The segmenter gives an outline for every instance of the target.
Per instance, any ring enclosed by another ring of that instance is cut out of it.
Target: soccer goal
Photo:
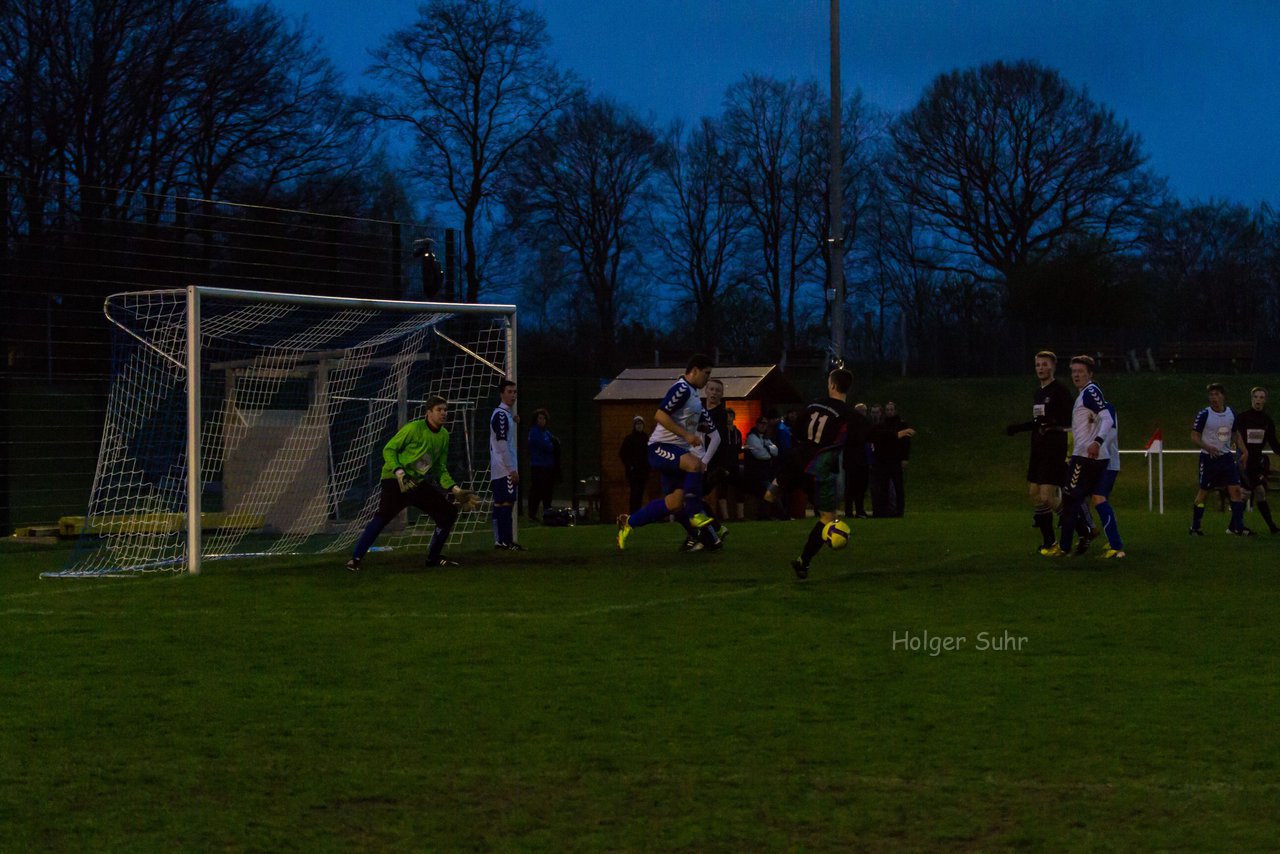
[[[450,471],[459,484],[478,493],[479,504],[459,516],[452,539],[487,529],[491,500],[487,422],[494,390],[501,378],[516,378],[516,308],[509,305],[477,305],[338,298],[191,287],[183,289],[112,294],[103,309],[114,330],[112,381],[93,489],[77,548],[67,568],[53,576],[97,576],[162,570],[198,573],[203,561],[226,557],[347,552],[377,506],[383,446],[406,421],[421,416],[424,400],[437,394],[449,401]],[[379,544],[390,549],[426,545],[435,525],[412,508],[384,532]]]

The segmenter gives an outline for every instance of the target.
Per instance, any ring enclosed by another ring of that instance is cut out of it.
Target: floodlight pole
[[[830,0],[830,184],[829,193],[830,215],[830,232],[828,240],[828,265],[829,287],[833,290],[831,312],[832,334],[832,358],[842,365],[845,353],[844,305],[845,301],[845,283],[843,265],[842,187],[842,154],[841,139],[842,101],[840,74],[840,43],[839,0]]]

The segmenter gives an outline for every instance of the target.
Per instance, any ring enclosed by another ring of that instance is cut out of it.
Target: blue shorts
[[[1105,498],[1109,498],[1119,473],[1119,469],[1111,469],[1107,468],[1099,477],[1092,490],[1092,495],[1101,496]]]
[[[686,472],[680,468],[680,459],[686,454],[690,453],[690,449],[667,443],[651,443],[648,447],[650,468],[660,473],[662,495],[667,495],[679,489],[693,495],[701,495],[702,472]]]
[[[495,479],[491,481],[493,495],[492,499],[494,504],[508,504],[515,503],[517,499],[517,485],[513,483],[511,477],[507,477]]]
[[[1223,488],[1229,486],[1238,486],[1240,482],[1240,474],[1235,455],[1231,453],[1224,453],[1212,458],[1208,453],[1201,452],[1199,459],[1199,487],[1206,490]]]

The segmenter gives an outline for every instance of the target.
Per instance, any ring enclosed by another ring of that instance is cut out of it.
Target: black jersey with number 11
[[[865,442],[866,420],[861,414],[852,412],[844,401],[833,398],[809,404],[805,411],[803,421],[800,425],[802,453],[806,462],[826,450],[842,450],[847,440],[857,443]]]

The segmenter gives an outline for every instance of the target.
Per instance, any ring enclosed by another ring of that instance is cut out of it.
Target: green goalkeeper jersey
[[[381,473],[382,480],[394,479],[396,470],[402,467],[413,480],[437,482],[442,489],[451,489],[456,483],[447,468],[449,433],[447,429],[432,430],[425,420],[416,419],[403,426],[385,446],[383,451],[384,463]]]

